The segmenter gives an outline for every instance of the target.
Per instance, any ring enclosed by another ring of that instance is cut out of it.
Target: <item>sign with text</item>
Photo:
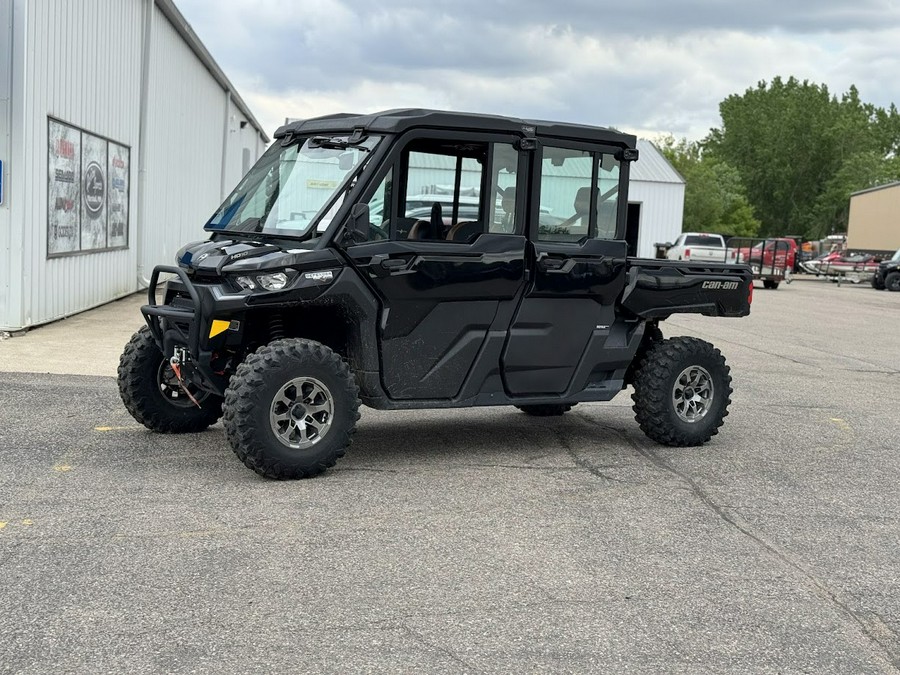
[[[50,118],[48,125],[48,257],[84,252],[126,248],[128,243],[130,148],[60,121]]]

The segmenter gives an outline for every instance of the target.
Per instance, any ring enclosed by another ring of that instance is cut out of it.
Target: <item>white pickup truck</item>
[[[733,249],[728,249],[722,236],[715,234],[685,232],[680,235],[666,253],[667,259],[703,262],[736,263],[737,251]]]

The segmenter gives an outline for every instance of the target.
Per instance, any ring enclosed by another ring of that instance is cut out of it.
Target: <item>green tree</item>
[[[683,227],[684,231],[703,231],[714,232],[729,236],[753,236],[757,233],[760,223],[755,217],[746,196],[740,176],[736,169],[725,162],[715,158],[707,157],[701,144],[682,139],[678,142],[671,135],[657,140],[657,144],[661,151],[685,180],[685,198]]]
[[[722,128],[713,130],[703,144],[705,157],[725,162],[737,170],[751,205],[762,224],[761,233],[766,235],[797,234],[813,237],[846,228],[850,192],[899,178],[894,157],[900,147],[900,118],[894,105],[886,110],[861,101],[855,86],[839,98],[830,94],[826,86],[790,78],[786,81],[777,76],[771,83],[762,82],[742,95],[731,95],[720,104]]]

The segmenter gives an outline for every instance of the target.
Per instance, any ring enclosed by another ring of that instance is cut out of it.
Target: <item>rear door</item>
[[[465,140],[437,132],[420,132],[394,151],[363,199],[370,205],[370,239],[347,249],[348,254],[378,296],[381,306],[379,333],[382,385],[391,398],[399,400],[422,399],[451,399],[457,396],[490,334],[495,338],[493,373],[499,371],[499,355],[514,309],[523,291],[526,239],[520,219],[515,216],[518,199],[514,198],[521,155],[513,145],[515,138],[466,135]]]
[[[588,360],[599,362],[615,321],[615,303],[624,288],[627,245],[624,239],[627,174],[627,163],[619,163],[613,147],[601,152],[580,145],[547,139],[537,146],[530,175],[532,183],[529,216],[530,247],[528,262],[531,278],[512,324],[503,358],[504,385],[510,395],[560,394],[583,389],[591,380],[608,381],[609,372],[592,372],[593,365],[583,366]]]

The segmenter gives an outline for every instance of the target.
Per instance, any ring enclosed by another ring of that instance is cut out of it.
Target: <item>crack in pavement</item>
[[[409,634],[418,642],[447,656],[452,660],[466,668],[470,672],[474,672],[478,673],[485,672],[469,663],[451,649],[435,644],[427,640],[419,633],[406,624],[401,622],[399,626]]]
[[[567,454],[577,466],[587,471],[596,477],[613,482],[624,484],[642,484],[638,482],[615,478],[601,471],[599,467],[588,462],[577,454],[577,453],[565,437],[562,431],[554,427],[550,427],[549,429],[565,450]],[[570,413],[573,417],[585,419],[577,413]]]
[[[854,609],[833,590],[802,563],[752,529],[751,525],[738,514],[731,514],[715,502],[693,478],[671,465],[648,448],[644,447],[620,430],[600,424],[579,414],[578,417],[584,421],[618,436],[658,469],[674,475],[684,483],[693,495],[719,518],[759,545],[767,554],[783,566],[800,574],[818,597],[830,603],[859,629],[866,640],[878,648],[877,652],[895,671],[900,671],[900,643],[894,631],[874,612],[862,612]]]

